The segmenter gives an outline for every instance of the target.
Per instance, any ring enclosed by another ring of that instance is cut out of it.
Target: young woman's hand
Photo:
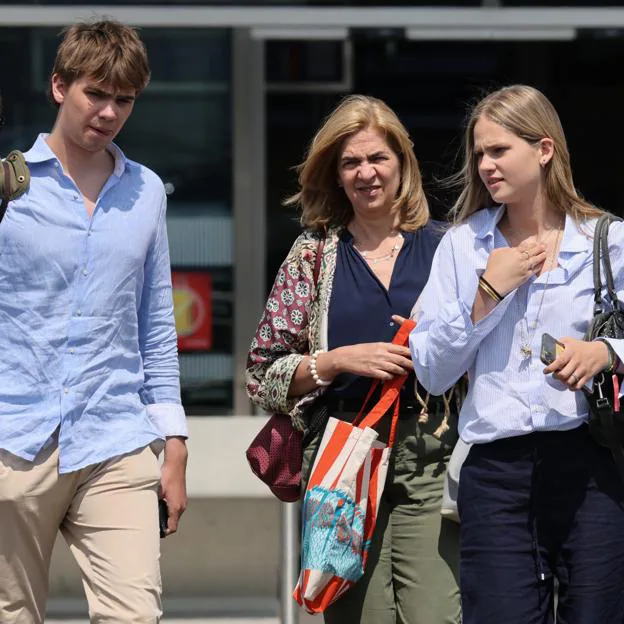
[[[567,337],[558,339],[565,347],[556,359],[544,369],[544,374],[550,374],[573,390],[581,390],[585,384],[597,374],[605,369],[609,363],[609,353],[606,344],[600,341],[589,342]]]
[[[492,251],[489,257],[483,277],[502,297],[506,295],[520,286],[533,275],[539,273],[546,258],[546,252],[543,244],[531,243],[523,243],[517,247],[507,248],[498,248]]]

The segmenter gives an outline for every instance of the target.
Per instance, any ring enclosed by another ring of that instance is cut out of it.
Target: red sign
[[[209,271],[173,270],[172,274],[174,309],[176,328],[178,336],[178,348],[180,352],[211,350],[212,346],[212,280]]]

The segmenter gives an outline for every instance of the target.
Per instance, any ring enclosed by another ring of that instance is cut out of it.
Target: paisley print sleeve
[[[249,397],[256,404],[269,412],[291,413],[302,397],[287,397],[291,380],[304,355],[308,352],[308,330],[309,308],[314,293],[313,270],[318,241],[313,235],[304,232],[296,241],[279,269],[249,351],[246,370],[246,386]]]

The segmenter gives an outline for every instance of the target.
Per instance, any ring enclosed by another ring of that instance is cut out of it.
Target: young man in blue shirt
[[[167,533],[174,533],[186,504],[186,421],[180,400],[179,375],[165,215],[166,198],[162,182],[152,171],[126,158],[113,141],[132,112],[136,98],[150,81],[146,50],[134,29],[113,21],[75,24],[66,31],[58,50],[50,82],[50,95],[59,112],[50,135],[40,135],[25,156],[31,175],[30,190],[12,202],[0,226],[0,529],[0,623],[38,624],[44,620],[50,558],[58,529],[63,534],[81,569],[93,622],[158,622],[161,615],[157,496],[164,497],[170,510]],[[164,462],[160,468],[155,454],[164,447]]]

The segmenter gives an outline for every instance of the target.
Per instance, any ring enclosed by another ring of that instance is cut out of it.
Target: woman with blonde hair
[[[533,624],[553,622],[554,578],[558,581],[557,622],[572,624],[610,624],[624,620],[624,489],[609,451],[595,443],[587,428],[588,404],[581,389],[602,371],[616,372],[624,355],[624,340],[583,341],[593,313],[593,230],[601,211],[584,200],[575,190],[565,137],[556,110],[543,94],[530,86],[516,85],[497,90],[480,101],[469,116],[465,138],[465,163],[460,175],[463,188],[453,212],[456,221],[439,245],[409,342],[418,379],[430,392],[441,393],[468,369],[471,384],[459,418],[460,437],[472,445],[461,471],[458,502],[461,519],[460,571],[463,624]],[[614,222],[609,232],[609,247],[618,293],[624,291],[624,226]],[[546,366],[539,361],[544,333],[561,342],[553,362]]]
[[[372,97],[353,95],[342,101],[320,127],[299,170],[299,192],[286,202],[301,207],[302,232],[279,270],[250,350],[247,371],[247,389],[252,400],[267,411],[289,413],[297,429],[308,434],[302,472],[305,483],[323,432],[313,425],[321,411],[349,421],[356,417],[373,380],[388,380],[398,376],[408,376],[402,395],[396,442],[364,577],[325,612],[325,622],[340,624],[450,624],[459,622],[459,595],[456,578],[458,562],[458,526],[440,516],[444,469],[457,435],[441,400],[425,403],[416,390],[408,348],[390,344],[402,317],[407,317],[426,281],[441,229],[431,223],[417,162],[408,133],[395,114],[385,103]],[[323,254],[318,279],[314,277],[317,253]],[[387,439],[389,422],[381,424],[380,439]]]

